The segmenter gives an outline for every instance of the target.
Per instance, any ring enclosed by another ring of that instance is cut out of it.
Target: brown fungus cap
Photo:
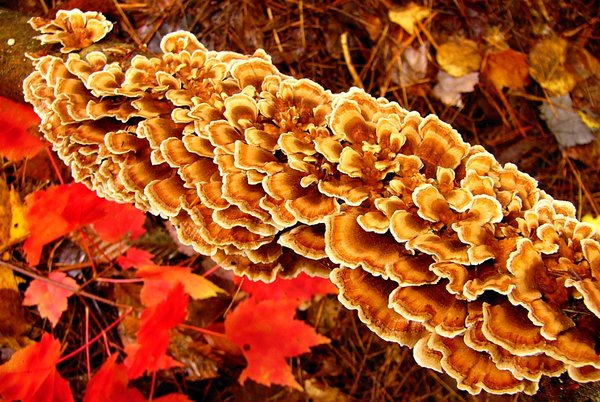
[[[428,342],[428,347],[439,352],[443,355],[441,362],[442,369],[457,381],[458,388],[473,394],[479,394],[482,390],[497,394],[514,394],[520,392],[524,392],[528,394],[534,394],[538,388],[536,382],[518,379],[508,370],[499,369],[494,363],[490,356],[485,353],[477,351],[467,346],[462,336],[447,338],[433,333]]]
[[[454,377],[460,389],[476,394],[483,390],[494,393],[535,392],[541,378],[566,372],[577,382],[595,381],[600,377],[600,355],[596,347],[600,334],[600,236],[591,225],[578,222],[573,204],[555,200],[537,187],[537,182],[510,163],[503,166],[481,146],[467,144],[452,127],[433,116],[423,117],[384,99],[376,99],[357,87],[336,95],[312,81],[283,76],[262,49],[249,56],[227,51],[208,51],[192,33],[180,31],[166,35],[161,42],[162,53],[154,57],[134,56],[128,63],[94,50],[84,56],[72,52],[102,38],[112,27],[101,14],[61,10],[54,21],[32,19],[46,43],[61,43],[63,55],[33,58],[34,71],[24,82],[24,95],[42,119],[41,130],[76,178],[107,199],[135,204],[137,208],[163,217],[173,224],[181,241],[235,273],[264,281],[306,273],[327,277],[339,288],[339,300],[381,337],[414,348],[416,362]]]
[[[339,268],[332,271],[330,278],[340,289],[339,300],[344,306],[350,309],[358,310],[359,317],[376,333],[384,339],[397,342],[403,345],[412,346],[427,333],[422,324],[409,320],[388,307],[389,295],[395,286],[389,282],[373,276],[361,269]]]
[[[101,41],[112,28],[112,23],[105,18],[101,13],[95,12],[83,12],[77,9],[67,11],[59,9],[54,20],[48,20],[38,17],[31,18],[29,22],[34,29],[39,31],[43,34],[37,38],[43,43],[61,43],[61,53],[68,53],[75,50],[79,50],[89,46],[96,42]]]
[[[390,296],[390,305],[395,311],[408,318],[414,321],[421,322],[428,331],[437,333],[447,337],[453,337],[466,331],[465,322],[467,315],[467,302],[456,298],[446,290],[445,283],[439,283],[434,285],[410,286],[395,289]]]
[[[564,363],[540,352],[522,356],[515,355],[500,346],[489,341],[482,330],[482,324],[480,320],[476,324],[471,326],[464,336],[465,344],[475,350],[489,354],[496,366],[501,369],[509,370],[517,379],[525,379],[534,382],[538,382],[544,375],[552,377],[558,376],[566,371],[566,367]]]

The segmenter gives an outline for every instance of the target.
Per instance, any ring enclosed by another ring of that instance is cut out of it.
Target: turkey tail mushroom
[[[536,392],[541,377],[568,374],[578,382],[600,379],[600,237],[592,225],[576,221],[573,204],[555,200],[537,187],[537,182],[511,164],[501,165],[483,147],[466,144],[456,130],[433,115],[424,118],[384,99],[375,99],[357,87],[336,95],[311,81],[282,75],[262,49],[249,56],[228,52],[209,51],[189,32],[174,32],[162,38],[162,54],[155,57],[136,56],[127,63],[112,62],[99,51],[82,56],[71,52],[102,38],[111,27],[101,15],[61,10],[53,22],[31,21],[45,43],[61,42],[63,55],[34,58],[35,71],[24,81],[25,96],[42,118],[41,130],[76,178],[102,196],[115,201],[128,203],[173,222],[182,241],[236,273],[267,281],[304,272],[329,277],[339,288],[339,299],[347,308],[358,310],[360,319],[382,338],[413,348],[417,362],[455,377],[459,388],[475,394],[483,390],[493,393]]]

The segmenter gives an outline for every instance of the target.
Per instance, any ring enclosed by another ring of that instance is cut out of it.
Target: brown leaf
[[[21,304],[21,298],[18,287],[19,280],[14,274],[12,270],[6,267],[0,266],[0,345],[7,344],[11,347],[17,347],[19,343],[17,339],[8,339],[19,337],[29,330],[30,326],[27,322],[25,316],[25,310]]]
[[[14,188],[9,189],[4,179],[0,178],[0,250],[1,250],[24,239],[28,233],[25,217],[24,218],[25,210],[18,193]]]
[[[494,85],[499,90],[504,88],[515,89],[522,88],[529,83],[529,67],[526,61],[527,57],[526,54],[510,49],[490,53],[487,57],[484,74]]]

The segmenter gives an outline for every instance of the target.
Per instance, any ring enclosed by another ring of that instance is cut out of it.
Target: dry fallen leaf
[[[0,266],[0,290],[8,290],[19,291],[18,286],[19,283],[23,282],[23,280],[15,276],[12,270],[4,266]]]
[[[443,71],[439,71],[437,75],[438,82],[433,89],[433,94],[441,100],[446,105],[462,107],[463,105],[461,94],[464,93],[472,92],[479,81],[479,73],[476,72],[470,73],[458,78],[452,76]]]
[[[18,193],[14,188],[9,189],[4,179],[0,178],[0,251],[6,247],[22,240],[27,236],[28,232],[25,217],[25,210]]]
[[[596,114],[583,110],[578,110],[577,112],[581,119],[584,124],[589,128],[593,130],[599,130],[600,128],[600,116]]]
[[[412,35],[414,34],[417,23],[422,21],[430,16],[430,10],[426,7],[411,2],[407,5],[402,7],[394,6],[389,10],[388,15],[390,21],[401,26],[405,31]]]
[[[22,305],[21,297],[18,285],[22,280],[14,275],[12,270],[0,265],[0,348],[7,347],[14,350],[18,349],[23,340],[22,336],[30,330],[30,325],[26,319],[26,312]]]
[[[11,188],[9,195],[9,204],[12,212],[11,217],[10,226],[9,243],[17,242],[25,238],[28,234],[28,228],[25,216],[25,208],[16,189]]]
[[[10,226],[11,222],[12,214],[9,201],[10,195],[6,181],[2,178],[0,178],[0,249],[4,248],[4,247],[10,243]]]
[[[593,76],[600,79],[600,62],[597,58],[584,48],[580,46],[569,46],[567,50],[566,64],[569,71],[575,75],[577,83],[578,82],[585,80]]]
[[[428,52],[428,47],[427,43],[423,43],[419,48],[409,47],[403,52],[400,67],[394,71],[393,82],[398,83],[404,87],[416,84],[422,81],[426,77],[428,62],[427,58]]]
[[[550,103],[546,102],[541,106],[541,116],[550,130],[554,135],[561,148],[565,148],[577,145],[587,144],[595,140],[595,136],[583,121],[580,116],[572,107],[572,102],[569,93],[563,95],[550,98]]]
[[[501,27],[497,26],[486,26],[483,34],[482,38],[487,44],[491,49],[500,51],[509,49],[509,45],[506,43],[506,39]]]
[[[304,389],[306,394],[312,401],[325,402],[346,402],[351,400],[350,396],[346,395],[339,389],[329,385],[315,378],[311,378],[304,381]]]
[[[571,91],[576,86],[576,80],[573,74],[568,71],[565,66],[567,51],[567,43],[566,39],[553,37],[544,39],[535,45],[529,54],[529,70],[532,77],[539,83],[541,87],[547,90],[551,96],[557,96],[565,94]]]
[[[524,53],[518,52],[510,49],[500,51],[491,53],[487,56],[484,74],[494,85],[498,91],[504,88],[515,89],[522,88],[529,83],[529,67],[526,61],[527,57]]]
[[[473,72],[479,71],[482,59],[478,49],[477,43],[471,40],[463,38],[453,38],[437,48],[436,59],[441,68],[453,77],[461,77]]]

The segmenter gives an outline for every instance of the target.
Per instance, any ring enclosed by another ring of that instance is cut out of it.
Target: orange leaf
[[[170,339],[170,330],[183,321],[186,317],[189,298],[185,293],[181,284],[177,284],[168,294],[165,300],[154,306],[146,308],[143,312],[140,321],[140,328],[137,334],[137,343],[126,347],[128,355],[124,362],[128,369],[129,378],[138,378],[146,372],[154,372],[158,370],[181,365],[166,355]]]
[[[57,324],[62,314],[67,308],[67,300],[74,292],[70,290],[60,287],[53,283],[61,283],[71,288],[75,289],[79,288],[77,282],[62,272],[55,271],[50,273],[48,277],[49,281],[34,279],[25,292],[25,296],[23,301],[23,305],[28,306],[37,305],[40,315],[44,318],[48,318],[54,328]]]
[[[500,51],[491,53],[487,56],[484,74],[495,86],[499,90],[505,87],[512,89],[516,89],[521,88],[528,84],[529,80],[529,67],[526,61],[528,56],[523,53],[510,49]]]
[[[244,279],[240,289],[250,294],[255,300],[280,299],[297,300],[299,303],[310,300],[314,295],[335,294],[339,292],[329,279],[312,277],[304,273],[302,273],[295,278],[291,279],[283,279],[279,277],[273,282],[269,283]]]
[[[56,365],[60,357],[60,343],[48,333],[44,333],[40,342],[31,345],[14,353],[10,360],[0,367],[0,394],[6,401],[21,400],[25,402],[69,402],[74,400],[68,382],[57,372]]]
[[[40,123],[40,119],[30,106],[19,103],[0,96],[0,155],[5,157],[10,160],[17,161],[26,157],[33,157],[44,148],[44,142],[37,136],[31,133],[37,131],[37,127]]]
[[[117,354],[112,354],[104,363],[91,380],[87,384],[85,396],[83,402],[102,402],[106,401],[117,402],[145,402],[146,400],[141,392],[137,389],[128,387],[129,380],[127,374],[127,368],[122,364],[116,364]]]
[[[154,256],[153,254],[147,251],[133,247],[130,247],[124,255],[119,256],[117,259],[117,263],[124,269],[134,268],[138,268],[149,265],[154,265],[152,259]]]
[[[35,265],[39,263],[42,249],[44,245],[63,236],[76,228],[91,224],[97,227],[99,235],[106,241],[114,241],[130,232],[132,239],[144,233],[142,226],[145,215],[131,206],[114,203],[100,198],[94,193],[81,184],[71,184],[67,185],[53,186],[47,189],[29,194],[26,198],[27,211],[26,216],[31,235],[25,242],[23,247],[30,265]]]
[[[190,295],[193,299],[204,299],[217,296],[217,294],[224,291],[202,276],[197,274],[193,274],[190,267],[149,265],[140,267],[135,275],[144,279],[144,285],[141,291],[140,298],[142,302],[145,306],[151,306],[156,304],[163,300],[167,292],[174,287],[178,283],[183,285],[186,293]]]
[[[248,363],[247,367],[242,373],[239,380],[242,384],[247,378],[264,385],[279,384],[301,389],[300,385],[295,380],[290,367],[286,362],[286,358],[297,356],[310,351],[310,347],[321,344],[328,343],[329,339],[316,333],[314,328],[299,320],[294,319],[297,303],[293,300],[268,300],[258,301],[253,298],[249,298],[238,305],[225,319],[225,332],[228,338],[241,348]]]

